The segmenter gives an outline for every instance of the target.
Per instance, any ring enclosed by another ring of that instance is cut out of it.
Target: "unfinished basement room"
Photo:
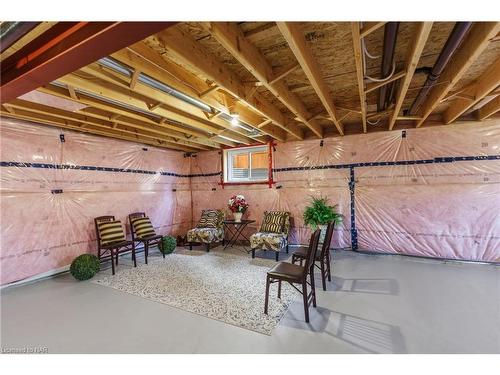
[[[155,14],[159,19],[77,21],[76,9],[68,21],[1,21],[0,194],[0,230],[1,354],[261,354],[277,372],[284,362],[297,360],[307,372],[309,356],[276,357],[271,354],[500,354],[500,22],[479,19],[407,20],[414,15],[394,14],[385,21],[374,21],[369,14],[338,20],[332,8],[322,21],[297,14],[292,22],[275,13],[263,21],[197,17],[170,18],[169,12]],[[334,372],[335,358],[325,363]],[[234,370],[246,366],[236,360]]]

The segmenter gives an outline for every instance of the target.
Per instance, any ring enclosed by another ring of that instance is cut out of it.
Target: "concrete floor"
[[[333,268],[334,277],[328,291],[318,290],[318,309],[312,309],[310,325],[304,322],[302,306],[298,298],[270,337],[88,282],[76,282],[67,274],[26,285],[6,288],[1,291],[1,348],[47,347],[49,353],[500,353],[500,270],[498,266],[435,261],[395,256],[367,255],[341,251],[334,253]]]

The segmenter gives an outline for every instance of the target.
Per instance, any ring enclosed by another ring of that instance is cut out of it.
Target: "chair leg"
[[[286,252],[288,255],[289,251],[289,246],[287,243],[286,248]]]
[[[321,259],[320,264],[321,275],[322,281],[322,286],[324,291],[326,291],[326,274],[325,276],[326,271],[324,259]]]
[[[136,257],[135,244],[136,243],[133,243],[132,248],[132,258],[134,263],[134,267],[137,267]]]
[[[192,244],[193,243],[189,242],[189,250],[192,250]]]
[[[313,274],[314,267],[311,267],[310,275],[311,283],[311,289],[312,297],[313,307],[316,307],[316,298],[315,287],[314,272]],[[307,280],[307,275],[306,278]]]
[[[116,255],[115,253],[116,257],[116,265],[118,265],[118,258],[119,252],[117,248],[116,251]]]
[[[275,257],[277,262],[279,261],[279,253],[277,250],[275,253]]]
[[[269,294],[270,280],[269,275],[266,280],[266,284],[265,299],[264,313],[267,314],[268,314],[268,306]]]
[[[113,249],[110,250],[111,254],[111,259],[112,271],[112,275],[115,275],[115,263],[114,258]]]
[[[304,309],[305,319],[306,323],[309,323],[309,311],[308,307],[309,307],[308,301],[307,284],[307,280],[305,277],[304,280],[302,284],[302,291],[303,297]]]
[[[292,264],[296,264],[295,263],[297,259],[294,253],[292,256]]]
[[[145,264],[148,264],[148,247],[149,247],[147,242],[145,242],[144,245],[145,260]]]
[[[282,282],[280,279],[278,282],[278,299],[281,299],[281,288]]]
[[[255,258],[255,249],[252,249],[252,258]]]
[[[210,250],[210,243],[207,243],[206,246],[206,252],[209,252]]]
[[[330,262],[331,264],[330,252],[328,252],[327,255],[327,269],[328,281],[331,282],[331,267]]]

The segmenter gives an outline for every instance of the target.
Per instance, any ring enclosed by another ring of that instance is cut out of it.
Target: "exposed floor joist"
[[[207,24],[208,30],[215,39],[249,71],[278,99],[315,134],[322,139],[323,131],[321,127],[315,120],[311,120],[311,115],[300,99],[293,93],[288,88],[283,81],[279,81],[269,84],[273,77],[273,69],[261,52],[251,43],[245,38],[243,33],[236,24],[227,22],[214,22]]]
[[[481,121],[486,119],[492,116],[499,111],[500,111],[500,95],[497,96],[497,97],[479,109],[477,111],[477,119]]]
[[[443,115],[443,120],[445,124],[450,124],[472,107],[477,104],[483,99],[500,84],[500,58],[498,58],[476,81],[473,85],[461,94],[472,97],[474,99],[455,98]]]
[[[195,41],[191,36],[176,27],[174,27],[157,34],[151,38],[157,38],[157,42],[168,53],[174,54],[178,58],[196,69],[239,100],[272,121],[278,126],[300,140],[304,138],[302,130],[296,125],[288,122],[280,111],[273,105],[266,100],[263,96],[256,92],[250,97],[247,96],[249,89],[236,74],[231,71],[226,65],[222,63],[208,50]]]
[[[474,63],[479,56],[488,46],[491,39],[497,35],[500,30],[500,23],[496,22],[478,22],[473,25],[471,30],[452,60],[440,77],[433,88],[422,106],[421,115],[421,120],[417,122],[416,127],[420,127],[434,110],[439,105],[441,101],[467,71],[470,66]]]
[[[422,22],[417,24],[413,41],[408,51],[406,63],[406,73],[403,80],[400,84],[396,98],[396,104],[389,120],[389,130],[392,130],[398,117],[415,71],[426,43],[431,31],[433,23],[431,22]]]
[[[338,119],[335,106],[330,92],[325,83],[317,63],[310,49],[307,45],[303,30],[299,24],[290,22],[277,22],[278,27],[298,61],[301,67],[329,115],[340,135],[344,134],[342,125]]]
[[[354,56],[356,68],[356,73],[358,88],[360,104],[361,116],[363,131],[365,134],[367,131],[366,110],[366,96],[364,84],[363,61],[363,53],[361,44],[360,27],[359,22],[352,22],[351,26],[352,32],[353,46],[354,52]]]

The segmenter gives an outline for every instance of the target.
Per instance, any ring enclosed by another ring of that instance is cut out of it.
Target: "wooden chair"
[[[314,263],[317,268],[320,269],[322,280],[322,286],[324,291],[326,291],[326,278],[330,283],[331,279],[331,272],[330,265],[331,261],[330,256],[330,245],[335,223],[333,222],[327,225],[327,227],[325,236],[321,251],[317,255]],[[295,264],[298,260],[301,266],[307,255],[307,251],[305,248],[301,248],[292,254],[292,263]],[[319,265],[316,263],[319,262]]]
[[[134,264],[134,268],[136,265],[135,249],[132,241],[127,240],[120,221],[117,221],[114,216],[109,215],[107,216],[101,216],[94,219],[97,237],[98,257],[100,261],[109,259],[110,257],[112,266],[112,274],[115,275],[115,261],[118,266],[118,255],[123,252],[132,251],[132,257]],[[109,227],[116,224],[116,228],[111,228]],[[109,255],[104,255],[108,252],[109,250]],[[116,261],[114,258],[116,255]]]
[[[138,219],[142,219],[147,218],[144,212],[135,212],[128,215],[134,250],[135,248],[135,243],[138,242],[142,243],[144,247],[145,263],[148,264],[148,259],[149,247],[153,245],[159,246],[159,244],[164,236],[155,234],[152,224],[149,233],[143,236],[138,236],[134,223]],[[164,259],[166,255],[161,251]]]
[[[318,229],[312,234],[307,252],[304,266],[284,262],[280,262],[273,267],[267,274],[266,287],[266,291],[264,313],[268,314],[268,304],[270,284],[278,282],[278,298],[281,298],[281,284],[283,280],[288,283],[302,294],[303,298],[305,318],[305,322],[309,322],[309,306],[312,301],[313,307],[316,307],[316,299],[314,279],[314,260],[315,258],[321,231]],[[302,291],[293,284],[301,284],[302,288]],[[310,287],[312,291],[308,292],[308,284]],[[306,280],[309,274],[309,282]]]

